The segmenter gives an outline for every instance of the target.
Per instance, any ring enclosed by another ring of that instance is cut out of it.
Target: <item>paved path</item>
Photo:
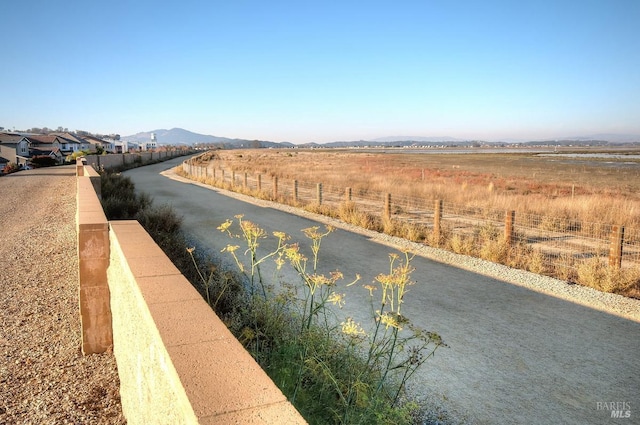
[[[599,424],[612,422],[609,406],[601,403],[621,402],[624,409],[630,409],[631,418],[621,419],[619,423],[640,423],[640,323],[527,289],[523,287],[420,257],[413,260],[415,284],[403,308],[408,317],[423,328],[439,332],[450,347],[439,351],[434,359],[428,361],[413,383],[415,392],[438,403],[457,417],[470,423],[531,424]],[[184,229],[204,245],[218,251],[229,242],[215,227],[240,213],[269,231],[284,231],[292,235],[300,235],[300,230],[318,223],[307,218],[226,196],[224,192],[167,178],[159,173],[182,161],[175,160],[128,171],[138,190],[151,194],[156,205],[169,204],[184,218]],[[376,274],[387,271],[390,247],[375,242],[365,235],[338,230],[323,242],[322,261],[332,268],[338,268],[348,277],[360,272],[363,284],[371,282]],[[348,308],[356,308],[361,313],[347,313],[362,321],[368,309],[368,292],[358,285],[346,289]]]

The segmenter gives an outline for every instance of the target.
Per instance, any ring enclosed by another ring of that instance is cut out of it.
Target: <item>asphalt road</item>
[[[417,395],[440,405],[460,421],[468,423],[532,424],[562,423],[567,424],[640,423],[640,323],[527,289],[511,283],[417,256],[413,261],[415,283],[402,308],[412,322],[428,330],[438,332],[450,347],[438,351],[414,378],[412,389]],[[169,178],[159,173],[181,163],[181,158],[168,162],[126,171],[138,190],[152,195],[155,205],[170,204],[183,219],[183,229],[202,245],[218,251],[231,242],[215,228],[238,213],[257,223],[268,232],[283,231],[304,242],[300,229],[322,224],[305,217],[229,197],[223,191]],[[342,270],[346,280],[358,273],[362,275],[361,284],[371,283],[376,274],[389,271],[388,254],[395,251],[365,235],[338,229],[323,241],[320,261],[329,268]],[[348,297],[344,313],[363,323],[370,309],[368,291],[358,284],[344,290]],[[611,402],[620,403],[616,408],[629,418],[611,420]]]

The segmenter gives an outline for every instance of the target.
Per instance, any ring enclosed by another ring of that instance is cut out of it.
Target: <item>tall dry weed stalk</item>
[[[249,294],[251,309],[255,315],[253,329],[245,330],[240,339],[257,347],[251,340],[258,340],[264,332],[260,325],[273,320],[258,315],[255,310],[275,312],[301,312],[280,323],[292,323],[294,327],[278,331],[279,335],[286,334],[286,338],[261,345],[261,357],[280,356],[287,350],[288,370],[278,379],[293,405],[308,397],[309,390],[320,385],[320,393],[313,396],[331,399],[330,418],[322,418],[333,423],[408,423],[407,409],[399,404],[409,378],[440,348],[446,346],[438,334],[426,331],[412,324],[403,312],[405,296],[413,282],[411,278],[414,269],[411,263],[412,253],[390,254],[389,271],[377,275],[373,284],[364,287],[370,294],[372,324],[365,329],[349,317],[337,325],[333,308],[342,309],[348,301],[338,287],[344,276],[337,270],[327,273],[319,273],[320,254],[323,240],[335,230],[330,226],[322,230],[316,226],[301,230],[309,242],[310,257],[305,255],[299,243],[288,244],[289,236],[276,231],[272,234],[278,240],[277,247],[266,253],[258,249],[263,240],[269,237],[263,229],[239,215],[234,230],[234,221],[227,220],[217,228],[244,245],[229,244],[224,250],[232,256],[241,272],[258,278],[260,293],[256,304],[257,291],[252,289]],[[278,269],[289,266],[296,272],[301,284],[286,298],[289,302],[283,307],[269,308],[270,299],[279,297],[271,284],[262,281],[261,265],[268,259],[273,259]],[[243,261],[238,255],[243,252],[248,261]],[[355,284],[361,277],[357,276],[348,286]]]

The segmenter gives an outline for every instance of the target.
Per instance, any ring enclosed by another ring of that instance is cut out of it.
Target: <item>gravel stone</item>
[[[119,397],[119,381],[114,355],[110,352],[97,355],[83,356],[81,352],[81,339],[78,300],[78,269],[75,223],[75,165],[24,171],[0,178],[0,262],[0,280],[2,287],[0,298],[0,424],[126,424]]]

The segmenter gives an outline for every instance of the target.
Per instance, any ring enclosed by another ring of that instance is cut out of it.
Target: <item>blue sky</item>
[[[447,136],[471,139],[535,139],[603,133],[640,134],[640,0],[433,1],[192,1],[172,2],[152,1],[23,0],[2,2],[0,89],[0,125],[6,128],[59,127],[125,135],[162,128],[181,127],[196,132],[220,136],[301,143],[367,139],[389,136]]]

